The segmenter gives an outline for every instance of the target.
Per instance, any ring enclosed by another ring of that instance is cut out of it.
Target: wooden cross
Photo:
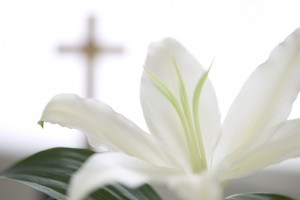
[[[102,45],[97,43],[96,38],[95,23],[95,19],[93,16],[88,18],[88,29],[86,42],[79,46],[63,46],[59,47],[59,51],[63,53],[66,53],[73,52],[82,54],[85,58],[87,67],[86,72],[86,97],[89,98],[94,97],[94,73],[95,61],[98,55],[99,56],[100,56],[104,54],[113,53],[121,53],[123,48],[119,47],[111,47]]]

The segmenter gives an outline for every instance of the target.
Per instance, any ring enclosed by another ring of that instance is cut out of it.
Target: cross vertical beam
[[[86,63],[86,75],[85,79],[86,85],[86,91],[85,97],[90,98],[94,97],[94,76],[95,72],[94,71],[96,58],[101,56],[105,54],[115,54],[123,52],[121,47],[112,47],[103,45],[98,43],[96,39],[96,29],[95,31],[96,22],[95,18],[92,16],[88,18],[88,27],[87,37],[84,43],[78,46],[61,46],[59,47],[59,51],[63,53],[78,53],[85,57]]]

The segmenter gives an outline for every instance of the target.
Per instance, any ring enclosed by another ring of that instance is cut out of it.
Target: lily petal
[[[255,140],[260,141],[260,134],[265,128],[282,122],[287,119],[292,107],[292,105],[298,94],[300,89],[300,29],[298,29],[289,36],[273,50],[268,60],[257,68],[246,82],[232,105],[224,122],[222,136],[218,148],[219,157],[223,157],[230,152],[239,153],[243,147],[248,146],[251,142],[253,147],[255,144]],[[235,154],[230,156],[236,156]]]
[[[153,180],[157,183],[163,182],[169,176],[178,175],[178,173],[175,169],[159,167],[145,162],[136,158],[121,153],[113,152],[106,153],[96,154],[88,159],[78,171],[74,175],[71,180],[69,194],[69,198],[73,200],[78,200],[82,199],[94,190],[109,184],[119,183],[129,187],[134,188],[138,187]]]
[[[235,178],[253,171],[261,169],[267,166],[275,164],[287,159],[297,157],[295,156],[300,156],[300,148],[299,150],[300,142],[300,119],[296,119],[294,120],[289,120],[273,127],[270,129],[276,131],[270,141],[251,151],[243,155],[235,160],[229,167],[229,171],[225,177],[225,179],[231,178]]]
[[[187,128],[192,131],[191,123],[200,125],[202,135],[190,136],[194,138],[193,142],[199,142],[203,143],[206,155],[210,158],[219,133],[220,123],[220,115],[214,90],[209,80],[206,79],[201,92],[199,107],[193,105],[193,97],[199,81],[205,72],[197,61],[183,46],[173,39],[168,38],[158,43],[152,44],[149,48],[144,71],[141,83],[141,101],[145,118],[151,133],[155,134],[158,140],[166,150],[169,159],[186,169],[190,171],[189,149],[191,145],[186,137]],[[193,113],[200,111],[199,119],[195,120]],[[194,107],[199,108],[194,111]]]
[[[170,182],[169,187],[177,193],[182,199],[187,200],[197,200],[201,199],[206,200],[221,200],[223,196],[222,188],[221,188],[219,183],[215,177],[210,173],[202,173],[204,174],[194,175],[188,175],[181,177],[176,177],[172,178]]]
[[[58,124],[65,127],[77,129],[85,133],[87,136],[89,142],[93,147],[98,148],[102,146],[105,146],[110,149],[123,151],[124,153],[158,164],[163,164],[164,162],[151,136],[144,132],[133,123],[121,115],[113,111],[110,107],[103,103],[92,99],[82,99],[76,95],[68,94],[63,94],[54,97],[45,108],[40,121],[43,121]]]

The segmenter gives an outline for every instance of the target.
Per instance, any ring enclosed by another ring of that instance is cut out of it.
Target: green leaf
[[[29,186],[57,200],[67,200],[66,194],[69,186],[69,182],[72,174],[76,172],[85,161],[89,157],[95,152],[85,149],[61,148],[54,148],[48,150],[42,151],[31,156],[17,163],[13,166],[0,174],[0,178],[9,179]],[[94,192],[86,199],[89,200],[144,200],[161,200],[157,193],[148,185],[144,185],[139,188],[131,189],[119,184],[105,186]]]
[[[285,196],[276,194],[262,193],[247,193],[245,194],[239,194],[233,195],[231,196],[226,198],[226,200],[293,200],[295,199]]]
[[[90,195],[86,200],[93,200],[97,199],[102,200],[161,200],[161,199],[155,191],[148,185],[144,185],[136,189],[130,189],[124,186],[119,184],[114,184],[116,185],[109,185],[98,190]]]

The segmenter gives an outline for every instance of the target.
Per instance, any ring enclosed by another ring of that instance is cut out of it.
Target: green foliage
[[[89,157],[95,152],[85,149],[61,148],[54,148],[48,150],[42,151],[31,156],[17,163],[7,170],[0,174],[0,178],[8,179],[27,185],[57,200],[67,200],[66,194],[69,186],[69,182],[72,174],[76,172],[85,161]],[[136,189],[131,189],[119,184],[114,184],[101,188],[90,195],[86,200],[137,200],[161,200],[157,193],[148,185],[144,185]]]
[[[226,198],[226,200],[295,200],[291,198],[286,196],[276,194],[260,193],[247,193],[245,194],[239,194],[233,195],[229,197]]]

